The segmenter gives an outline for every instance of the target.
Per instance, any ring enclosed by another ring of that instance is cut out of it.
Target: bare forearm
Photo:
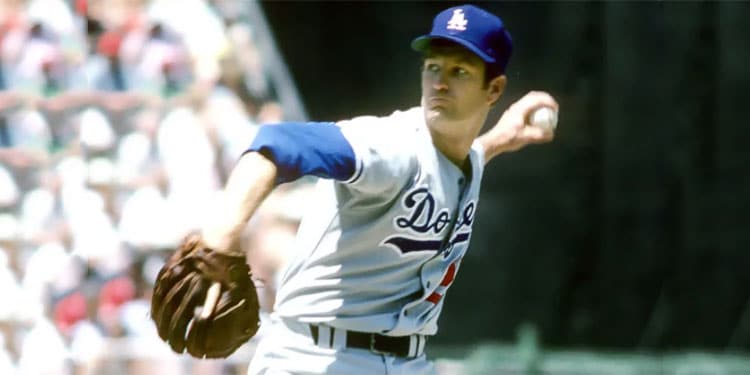
[[[531,91],[510,106],[503,114],[496,125],[476,139],[483,146],[485,154],[485,164],[501,153],[516,151],[530,144],[537,144],[551,142],[554,137],[554,128],[547,128],[528,122],[534,110],[541,108],[550,108],[557,113],[559,107],[555,99],[545,92]]]
[[[497,134],[498,132],[489,131],[477,138],[478,142],[483,146],[485,156],[484,160],[486,164],[495,157],[500,154],[512,150],[508,147],[513,137],[503,134]]]
[[[240,251],[240,237],[247,222],[264,200],[274,188],[277,171],[276,165],[260,154],[253,151],[243,156],[232,171],[217,204],[212,209],[207,222],[203,228],[204,241],[211,248],[223,253],[236,253]]]

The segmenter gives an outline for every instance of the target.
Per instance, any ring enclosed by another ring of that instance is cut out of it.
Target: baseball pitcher
[[[225,357],[255,334],[259,326],[257,297],[239,240],[247,221],[275,186],[309,175],[321,177],[297,235],[294,255],[282,276],[275,305],[274,322],[259,343],[248,373],[254,374],[431,374],[435,369],[425,355],[425,346],[438,330],[437,322],[447,293],[458,272],[470,242],[484,167],[498,154],[553,140],[554,126],[535,126],[530,119],[540,107],[557,114],[559,104],[545,92],[530,92],[508,108],[494,127],[478,136],[486,118],[503,93],[507,79],[505,73],[512,49],[512,40],[501,19],[475,6],[461,5],[437,14],[430,32],[413,40],[411,47],[422,54],[421,105],[383,117],[359,117],[335,123],[286,123],[263,126],[231,173],[215,215],[200,233],[191,235],[167,263],[158,277],[152,302],[152,316],[163,339],[176,351],[200,357]]]

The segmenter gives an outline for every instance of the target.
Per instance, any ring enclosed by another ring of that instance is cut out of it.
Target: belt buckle
[[[382,355],[393,355],[393,353],[387,351],[383,351],[378,349],[375,347],[376,341],[376,334],[371,334],[370,337],[369,350],[374,353]]]

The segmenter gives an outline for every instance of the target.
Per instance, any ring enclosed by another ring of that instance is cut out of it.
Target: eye
[[[428,63],[425,63],[424,70],[428,72],[438,72],[440,71],[440,67],[438,64],[434,63]]]
[[[454,69],[455,75],[459,77],[465,77],[469,76],[469,71],[461,67],[458,67]]]

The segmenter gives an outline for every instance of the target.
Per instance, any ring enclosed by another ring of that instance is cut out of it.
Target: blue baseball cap
[[[426,51],[433,40],[439,39],[451,41],[464,47],[477,55],[488,64],[498,69],[500,73],[504,73],[512,51],[512,42],[511,37],[500,18],[482,9],[472,5],[461,5],[441,11],[434,19],[431,33],[415,38],[411,44],[412,49],[421,52]]]

